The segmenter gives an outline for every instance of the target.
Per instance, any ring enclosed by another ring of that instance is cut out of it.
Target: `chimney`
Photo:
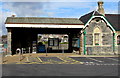
[[[15,15],[12,15],[12,17],[15,17]]]
[[[103,15],[105,15],[104,9],[103,6],[104,2],[102,1],[98,1],[98,12]]]

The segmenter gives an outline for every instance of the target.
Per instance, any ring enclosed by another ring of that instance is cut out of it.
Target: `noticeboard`
[[[72,41],[72,47],[80,48],[80,39],[78,38],[73,38]]]
[[[32,52],[36,52],[36,41],[33,41],[32,44]]]
[[[59,38],[48,38],[48,46],[59,46]]]

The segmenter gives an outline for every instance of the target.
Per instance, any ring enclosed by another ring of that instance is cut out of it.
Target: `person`
[[[16,54],[20,53],[21,51],[21,49],[19,48],[16,49]]]

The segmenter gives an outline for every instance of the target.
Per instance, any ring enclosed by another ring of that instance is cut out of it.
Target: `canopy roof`
[[[80,25],[84,23],[79,20],[80,19],[74,18],[51,18],[37,17],[7,17],[5,24],[52,24],[63,25],[67,25],[65,24],[70,25]]]

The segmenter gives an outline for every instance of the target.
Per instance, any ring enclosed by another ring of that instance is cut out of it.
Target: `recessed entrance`
[[[45,53],[46,50],[48,50],[48,53],[61,53],[63,52],[68,53],[72,53],[74,48],[73,49],[73,44],[71,44],[75,41],[71,41],[74,39],[72,38],[78,38],[79,40],[79,32],[82,30],[78,28],[12,28],[12,53],[14,54],[16,53],[16,49],[19,48],[24,48],[22,49],[26,52],[23,53],[29,53],[30,50],[30,53],[36,52],[37,53]],[[79,49],[80,48],[76,49],[79,50]]]

